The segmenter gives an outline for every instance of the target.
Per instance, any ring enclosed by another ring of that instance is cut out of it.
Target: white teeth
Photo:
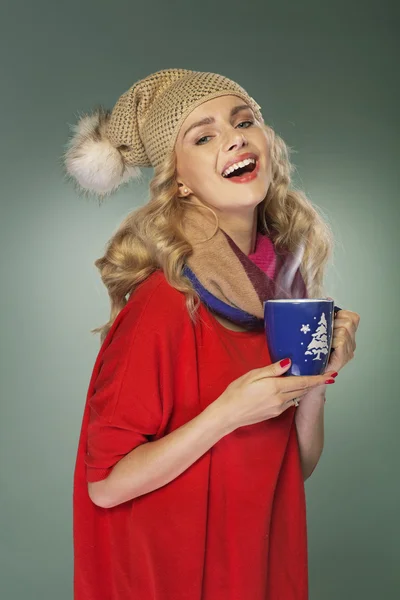
[[[249,164],[254,163],[255,165],[255,159],[251,158],[250,158],[239,162],[232,165],[228,168],[222,173],[222,176],[225,177],[237,169],[241,168]]]

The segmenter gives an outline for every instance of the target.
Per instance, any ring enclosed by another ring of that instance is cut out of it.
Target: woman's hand
[[[334,320],[333,327],[332,349],[334,349],[330,357],[326,368],[325,373],[333,371],[339,372],[348,362],[354,358],[354,354],[356,347],[355,335],[358,328],[360,317],[357,313],[342,309],[336,313]]]
[[[277,417],[293,405],[293,400],[315,388],[324,384],[330,378],[325,374],[310,376],[282,376],[290,367],[290,359],[285,360],[267,366],[252,370],[230,383],[220,397],[214,401],[214,407],[218,409],[221,418],[228,430],[233,432],[236,428],[257,423],[266,420]]]

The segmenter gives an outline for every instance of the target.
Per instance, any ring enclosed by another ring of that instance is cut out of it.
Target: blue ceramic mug
[[[263,303],[264,309],[264,321],[267,344],[272,362],[277,362],[287,357],[291,359],[291,366],[283,375],[288,376],[318,375],[323,373],[328,363],[331,350],[334,314],[341,308],[334,306],[334,300],[319,298],[308,298],[306,299],[280,299],[268,300]]]

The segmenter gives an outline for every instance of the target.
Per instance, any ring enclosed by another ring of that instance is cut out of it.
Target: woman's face
[[[266,196],[271,180],[271,168],[270,153],[266,134],[260,123],[256,121],[252,110],[239,96],[227,95],[204,102],[190,113],[181,127],[175,146],[177,162],[177,179],[180,189],[179,195],[195,197],[202,203],[214,209],[219,216],[227,213],[241,215],[253,215],[256,207]],[[246,173],[242,169],[237,172],[226,173],[227,165],[245,160],[247,154],[251,165],[245,165]],[[209,121],[197,126],[193,125],[205,119]],[[189,194],[183,193],[186,187]]]

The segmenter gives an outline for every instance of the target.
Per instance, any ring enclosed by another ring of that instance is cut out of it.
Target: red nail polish
[[[335,383],[335,379],[331,379],[331,378],[327,380],[326,379],[325,384],[330,384]]]
[[[335,373],[332,373],[330,377],[335,378],[338,374],[338,372],[333,372]]]
[[[291,359],[287,358],[280,361],[280,366],[283,367],[287,366],[290,362],[290,360]]]

